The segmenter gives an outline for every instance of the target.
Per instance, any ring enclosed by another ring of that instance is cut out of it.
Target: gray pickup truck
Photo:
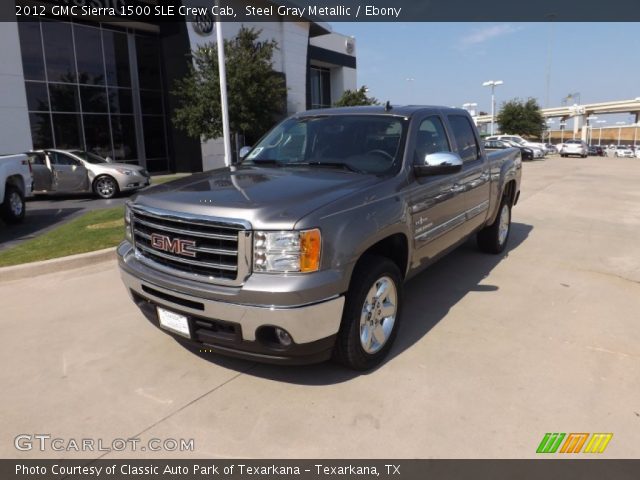
[[[486,154],[471,117],[463,110],[439,107],[385,107],[356,107],[307,111],[284,120],[254,146],[241,152],[242,160],[238,165],[202,173],[147,189],[126,206],[126,240],[117,248],[121,275],[129,294],[148,319],[178,339],[209,351],[272,363],[314,363],[333,358],[351,368],[364,371],[378,365],[390,350],[400,324],[403,304],[403,283],[474,234],[481,250],[496,254],[504,251],[509,236],[512,206],[519,200],[522,154],[515,148]]]

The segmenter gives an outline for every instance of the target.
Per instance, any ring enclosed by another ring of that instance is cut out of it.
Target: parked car
[[[26,209],[25,198],[31,196],[33,180],[30,166],[26,155],[22,154],[15,155],[4,155],[0,156],[0,216],[8,223],[20,223],[24,218]]]
[[[487,140],[495,140],[493,139],[502,140],[506,140],[520,144],[520,145],[538,149],[542,152],[543,156],[547,153],[546,145],[543,143],[535,142],[531,142],[518,135],[496,135],[488,137],[487,136]]]
[[[545,154],[544,153],[540,148],[532,146],[525,146],[518,143],[517,142],[505,139],[503,139],[499,141],[501,141],[513,148],[527,148],[532,151],[533,158],[535,159],[544,158]]]
[[[588,155],[593,156],[598,156],[602,157],[606,156],[605,151],[601,146],[589,146],[588,151]]]
[[[636,147],[635,153],[635,157],[638,158],[640,158],[640,147]]]
[[[547,143],[545,146],[548,154],[556,154],[558,153],[558,149],[553,144]]]
[[[490,150],[500,150],[510,148],[516,148],[520,149],[523,160],[534,160],[534,153],[533,149],[515,144],[511,145],[505,141],[499,140],[485,140],[484,145],[485,149]]]
[[[470,114],[465,110],[442,107],[391,107],[387,105],[304,111],[281,122],[253,148],[241,148],[241,164],[206,172],[147,189],[126,205],[126,240],[117,249],[121,277],[133,300],[152,323],[176,338],[211,351],[271,363],[311,363],[333,358],[353,369],[364,370],[378,365],[388,353],[397,334],[403,307],[403,282],[476,233],[480,249],[497,255],[505,250],[509,237],[512,207],[519,199],[522,165],[520,149],[507,149],[486,153]]]
[[[93,192],[100,197],[106,199],[112,198],[121,192],[137,190],[150,184],[150,176],[146,169],[140,166],[121,163],[112,163],[93,153],[80,150],[71,150],[49,149],[28,152],[29,161],[33,170],[34,182],[34,193],[70,193]]]
[[[614,156],[617,157],[632,158],[636,157],[632,149],[628,146],[622,145],[618,145],[615,150],[614,152]]]
[[[574,155],[577,155],[585,159],[588,155],[588,148],[587,143],[581,140],[574,139],[572,140],[568,140],[561,144],[559,151],[561,157],[566,157]]]

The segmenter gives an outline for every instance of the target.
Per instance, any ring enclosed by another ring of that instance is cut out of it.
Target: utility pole
[[[222,116],[224,149],[225,155],[225,166],[231,166],[231,147],[229,127],[228,100],[227,93],[226,70],[225,62],[224,41],[222,30],[222,23],[219,14],[216,18],[216,26],[217,48],[219,68],[219,74]],[[216,4],[219,12],[219,0],[217,0]]]

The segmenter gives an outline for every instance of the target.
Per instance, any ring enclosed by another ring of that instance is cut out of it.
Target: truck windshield
[[[246,165],[295,166],[320,166],[342,168],[363,173],[386,173],[399,164],[401,153],[401,141],[407,120],[399,117],[375,115],[319,115],[314,117],[289,118],[276,127],[251,150],[242,162]]]

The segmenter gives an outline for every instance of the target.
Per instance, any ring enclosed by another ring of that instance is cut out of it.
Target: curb
[[[7,281],[29,278],[35,276],[75,269],[91,265],[116,259],[116,251],[117,247],[112,247],[106,249],[63,257],[36,262],[6,267],[0,267],[0,283]]]

